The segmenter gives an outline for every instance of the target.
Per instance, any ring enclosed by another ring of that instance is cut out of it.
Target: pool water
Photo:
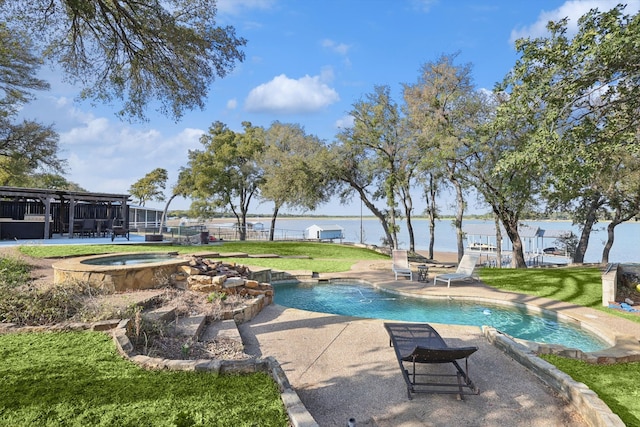
[[[164,253],[151,254],[147,253],[148,254],[134,254],[116,255],[103,257],[99,257],[82,261],[85,264],[105,266],[134,265],[141,264],[153,263],[178,259],[177,256],[172,254]]]
[[[306,283],[276,284],[274,302],[282,306],[310,311],[357,317],[416,322],[430,322],[448,324],[479,326],[487,325],[516,338],[541,343],[556,344],[589,352],[611,347],[607,342],[573,324],[543,314],[529,313],[523,308],[485,304],[467,301],[449,300],[431,300],[401,296],[376,289],[364,284],[340,283],[333,282],[329,284]]]

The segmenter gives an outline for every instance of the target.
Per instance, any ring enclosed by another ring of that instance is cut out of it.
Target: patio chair
[[[80,235],[81,237],[85,236],[90,237],[94,237],[96,232],[96,224],[95,219],[84,219],[81,226]]]
[[[112,241],[114,241],[115,237],[121,236],[129,240],[130,234],[129,229],[124,226],[120,220],[114,219],[111,223],[111,228],[110,226],[109,233]]]
[[[402,276],[409,277],[410,280],[413,280],[413,274],[409,264],[408,258],[408,254],[407,250],[402,250],[394,249],[392,252],[392,269],[395,274],[395,280],[398,280],[398,275]]]
[[[394,348],[398,363],[407,387],[408,398],[412,400],[412,394],[421,393],[456,394],[458,399],[462,400],[464,395],[479,394],[479,390],[470,379],[468,375],[468,357],[479,349],[475,346],[455,347],[449,347],[435,329],[428,324],[402,323],[383,323],[390,337],[390,345]],[[416,364],[446,364],[450,363],[455,367],[456,373],[432,373],[431,369],[425,372],[417,372]],[[464,369],[459,365],[458,360],[464,359]],[[405,367],[405,363],[411,363],[411,372]],[[449,377],[456,377],[456,382],[450,381]]]
[[[440,281],[447,283],[447,287],[450,287],[451,280],[458,280],[473,279],[480,280],[476,273],[475,275],[475,270],[480,254],[476,253],[465,253],[457,266],[456,272],[437,275],[434,278],[434,286]]]

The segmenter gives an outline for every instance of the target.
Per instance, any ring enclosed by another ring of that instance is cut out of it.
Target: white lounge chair
[[[397,280],[399,275],[402,276],[409,277],[410,280],[413,280],[412,276],[413,274],[409,264],[408,258],[408,254],[407,250],[402,250],[394,249],[392,252],[392,269],[395,274],[395,280]]]
[[[476,253],[467,253],[462,257],[455,273],[448,273],[434,276],[434,286],[440,281],[447,283],[447,287],[449,287],[452,280],[474,279],[479,280],[479,277],[475,273],[475,268],[479,258],[480,254]]]

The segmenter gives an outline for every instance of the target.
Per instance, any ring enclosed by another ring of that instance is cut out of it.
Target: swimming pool
[[[111,266],[130,265],[154,263],[178,259],[177,253],[130,253],[126,254],[119,254],[93,257],[80,261],[84,264],[103,266]]]
[[[67,259],[57,262],[52,265],[54,272],[54,283],[77,282],[87,283],[91,282],[98,283],[106,289],[110,289],[115,292],[120,292],[154,288],[166,285],[168,279],[183,266],[189,263],[188,259],[179,257],[171,253],[149,252],[151,253],[128,253],[101,255],[97,255]]]
[[[494,305],[469,301],[424,299],[402,296],[380,290],[362,283],[342,283],[333,281],[328,283],[305,282],[276,284],[274,302],[282,306],[310,311],[357,317],[416,322],[430,322],[448,324],[479,326],[490,326],[504,333],[523,340],[549,344],[558,344],[568,348],[575,348],[587,352],[595,351],[610,347],[608,343],[595,335],[581,329],[579,325],[555,318],[551,315],[540,314],[528,312],[526,307]]]

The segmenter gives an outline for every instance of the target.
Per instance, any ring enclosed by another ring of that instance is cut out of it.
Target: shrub
[[[0,289],[5,288],[14,288],[26,284],[29,280],[30,276],[31,266],[25,262],[14,258],[2,257],[0,260]]]

